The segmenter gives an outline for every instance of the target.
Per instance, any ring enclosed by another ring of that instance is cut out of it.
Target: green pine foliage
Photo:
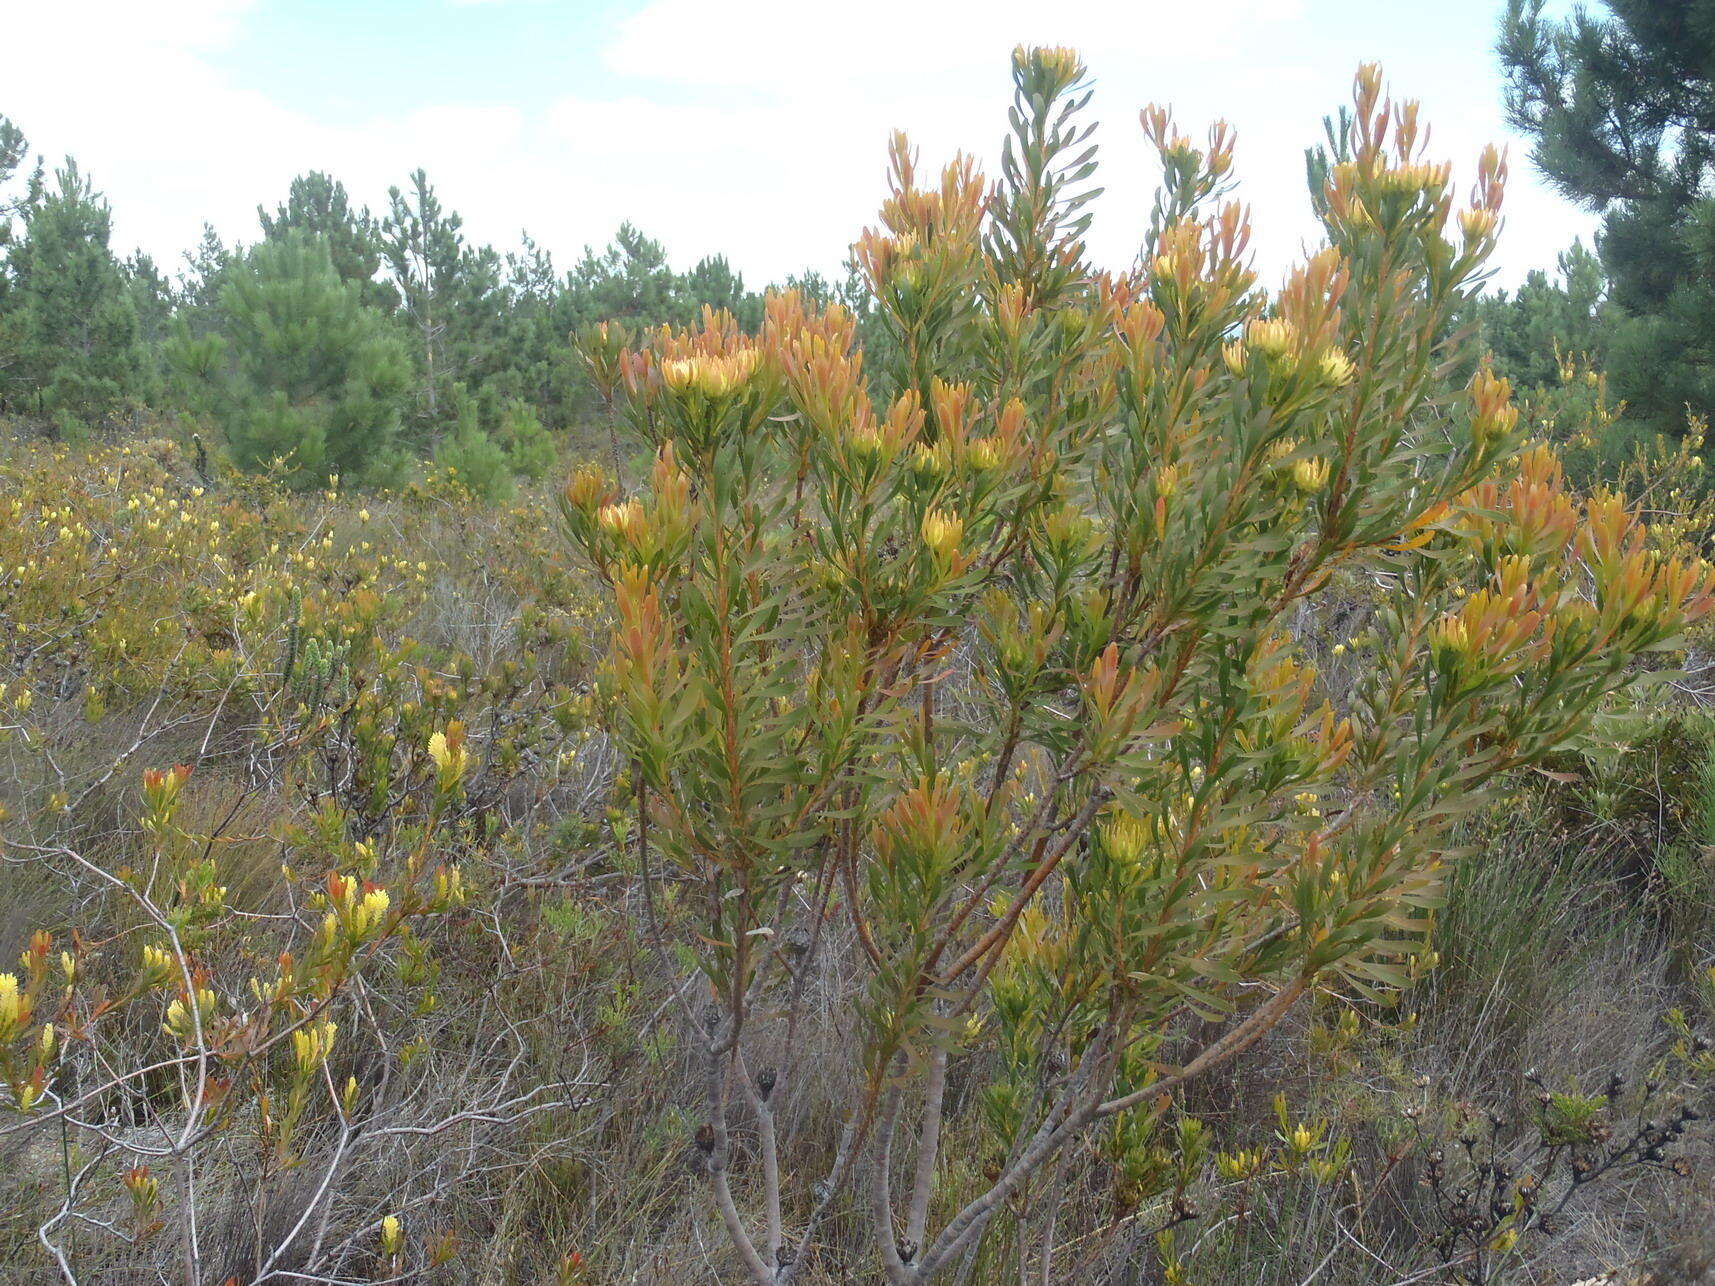
[[[515,486],[512,476],[512,460],[505,446],[482,429],[475,405],[464,396],[462,386],[454,386],[455,398],[460,407],[454,429],[436,446],[435,462],[448,473],[449,480],[479,499],[494,503],[506,500],[514,494]]]
[[[17,125],[4,115],[0,115],[0,190],[4,189],[22,165],[27,155],[27,139]],[[4,247],[10,238],[11,230],[11,219],[17,208],[16,200],[0,199],[0,247]]]
[[[123,264],[137,319],[143,362],[142,397],[149,404],[158,404],[164,390],[164,354],[166,342],[173,333],[175,305],[173,285],[149,255],[138,251]]]
[[[418,391],[415,417],[422,431],[430,436],[457,411],[450,394],[453,383],[478,382],[496,365],[503,298],[500,261],[493,248],[471,246],[464,237],[462,216],[445,208],[421,168],[411,175],[409,190],[390,189],[390,206],[380,225],[382,251],[400,295],[402,317],[408,324],[418,369]]]
[[[587,321],[616,320],[633,324],[659,324],[676,320],[683,310],[679,303],[679,291],[662,244],[649,238],[627,222],[618,229],[614,241],[599,254],[588,246],[566,281],[569,308]]]
[[[176,273],[140,251],[122,260],[112,251],[110,213],[73,165],[52,190],[39,166],[26,182],[27,139],[0,116],[0,415],[42,430],[115,423],[121,409],[135,428],[150,413],[208,421],[228,433],[231,461],[246,470],[282,466],[301,485],[328,474],[394,476],[412,459],[469,451],[484,459],[504,455],[505,475],[540,481],[559,456],[561,435],[588,442],[612,405],[572,338],[609,319],[641,330],[696,323],[707,308],[730,313],[747,332],[762,325],[764,298],[718,253],[677,269],[662,244],[626,222],[604,247],[586,247],[568,270],[526,232],[508,253],[468,240],[461,215],[444,203],[424,172],[414,172],[378,215],[356,202],[340,179],[318,170],[295,177],[282,201],[257,206],[260,240],[251,248],[207,225]],[[865,285],[849,261],[840,279],[809,272],[786,282],[809,302],[846,306],[870,351],[884,358],[893,351]],[[402,351],[408,388],[395,418],[392,385]],[[338,317],[318,338],[287,317]],[[315,267],[284,245],[319,241]],[[322,374],[307,375],[303,357],[312,351]],[[350,287],[360,312],[330,287]],[[358,350],[336,353],[350,336]]]
[[[0,255],[4,255],[13,238],[13,222],[21,204],[16,195],[8,195],[7,188],[27,156],[27,141],[21,130],[5,116],[0,115]],[[18,353],[17,317],[8,303],[11,275],[0,261],[0,414],[7,409],[8,384],[7,374],[15,365]]]
[[[1715,66],[1715,14],[1706,0],[1608,0],[1605,13],[1580,8],[1561,21],[1544,17],[1544,0],[1509,0],[1500,43],[1511,118],[1536,140],[1534,161],[1564,193],[1606,216],[1597,246],[1622,318],[1611,343],[1610,370],[1616,392],[1638,416],[1664,432],[1684,430],[1688,411],[1706,417],[1715,406],[1715,143],[1711,68]]]
[[[212,226],[205,223],[198,245],[184,255],[185,271],[180,277],[178,293],[179,319],[187,322],[196,329],[207,330],[206,322],[213,317],[226,271],[234,263],[235,252],[228,248]]]
[[[365,303],[389,312],[397,305],[398,295],[392,284],[378,278],[382,260],[379,224],[367,208],[353,208],[344,184],[324,173],[316,171],[293,179],[286,199],[271,216],[264,207],[258,206],[258,216],[265,238],[280,241],[299,229],[325,237],[335,269],[343,281],[356,284]]]
[[[565,422],[578,395],[577,371],[571,360],[561,302],[561,284],[550,253],[525,234],[520,249],[505,258],[505,305],[501,318],[499,340],[501,359],[490,383],[502,409],[513,401],[524,400],[557,422]]]
[[[1607,281],[1600,259],[1579,241],[1558,256],[1556,274],[1534,269],[1515,291],[1499,290],[1478,299],[1472,317],[1499,372],[1521,387],[1549,386],[1558,382],[1562,363],[1571,357],[1600,367],[1606,360],[1616,318],[1606,305]]]
[[[260,243],[226,271],[219,295],[217,330],[201,340],[182,328],[171,347],[170,360],[190,403],[210,414],[224,430],[235,462],[246,469],[278,468],[300,485],[315,485],[334,475],[357,478],[386,466],[393,456],[410,382],[409,358],[402,341],[383,314],[363,302],[360,285],[340,279],[325,238],[300,232]]]
[[[110,250],[111,210],[86,176],[69,160],[48,186],[34,179],[22,213],[22,238],[8,253],[7,331],[11,353],[1,374],[8,406],[58,429],[102,423],[112,417],[139,388],[146,365],[136,306],[124,269]]]
[[[542,481],[554,466],[558,457],[553,438],[529,403],[521,399],[513,399],[502,412],[500,432],[513,472],[532,481]]]

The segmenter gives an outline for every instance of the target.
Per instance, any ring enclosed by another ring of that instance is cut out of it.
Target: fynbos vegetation
[[[891,1282],[925,1282],[962,1262],[998,1218],[1051,1281],[1056,1209],[1082,1162],[1074,1149],[1100,1123],[1167,1114],[1183,1086],[1254,1043],[1310,988],[1334,985],[1361,997],[1406,984],[1442,887],[1452,828],[1499,780],[1567,744],[1630,669],[1710,609],[1710,571],[1653,553],[1619,497],[1573,498],[1547,449],[1519,450],[1506,382],[1481,368],[1462,395],[1443,394],[1437,375],[1462,355],[1447,332],[1493,244],[1505,175],[1495,152],[1481,158],[1471,204],[1456,209],[1448,167],[1425,160],[1415,106],[1385,100],[1377,71],[1365,69],[1316,195],[1328,242],[1269,300],[1245,265],[1246,214],[1224,198],[1233,156],[1224,128],[1198,148],[1157,108],[1143,114],[1166,174],[1136,272],[1099,274],[1083,260],[1093,153],[1081,62],[1068,50],[1018,52],[1013,129],[993,192],[964,159],[922,185],[908,143],[895,139],[891,194],[856,250],[898,353],[878,406],[847,316],[779,297],[754,338],[718,314],[622,359],[633,427],[658,450],[649,487],[625,498],[589,468],[567,490],[566,524],[615,596],[610,698],[636,801],[630,827],[641,877],[668,881],[647,904],[651,936],[680,945],[708,984],[685,1002],[707,1071],[698,1144],[713,1200],[753,1281],[793,1281],[830,1203],[856,1184],[874,1254]],[[855,1090],[825,1175],[793,1192],[780,1167],[781,1129],[802,1069],[801,995],[835,924],[850,934],[867,981],[848,1028]],[[1361,576],[1373,593],[1375,663],[1354,687],[1330,692],[1290,635],[1339,576]],[[955,1145],[983,1177],[963,1200],[936,1200],[950,1078],[980,1077],[980,1108]],[[735,1118],[755,1128],[763,1208],[747,1218],[730,1181]]]
[[[899,134],[879,220],[852,248],[853,283],[748,295],[708,268],[666,307],[581,309],[543,357],[501,375],[479,303],[500,290],[493,253],[471,249],[421,173],[379,226],[314,175],[164,342],[164,436],[71,446],[118,396],[116,377],[56,376],[32,392],[43,436],[0,450],[0,942],[22,953],[0,973],[0,1255],[21,1280],[235,1282],[1265,1283],[1496,1282],[1638,1267],[1698,1272],[1695,1229],[1714,1209],[1705,1121],[1715,1080],[1715,758],[1692,672],[1715,597],[1699,423],[1613,459],[1591,448],[1619,417],[1588,354],[1551,350],[1522,414],[1482,335],[1531,329],[1481,291],[1500,230],[1506,162],[1489,148],[1460,180],[1369,65],[1308,166],[1322,241],[1271,290],[1253,268],[1228,127],[1192,139],[1162,107],[1140,115],[1163,175],[1135,261],[1103,270],[1086,252],[1098,157],[1086,66],[1067,48],[1020,48],[998,178],[962,155],[932,174]],[[509,319],[538,339],[566,315],[521,260]],[[590,421],[581,451],[552,432],[575,384]],[[93,201],[75,172],[32,218]],[[396,261],[404,312],[374,275]],[[110,307],[136,347],[135,301]]]

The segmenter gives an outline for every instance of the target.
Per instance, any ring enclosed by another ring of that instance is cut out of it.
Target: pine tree
[[[21,130],[7,117],[0,115],[0,190],[4,189],[21,166],[27,155],[27,141]],[[10,237],[11,221],[18,208],[16,201],[0,198],[0,248],[4,248]]]
[[[544,426],[532,406],[522,399],[515,399],[508,403],[501,415],[498,436],[506,451],[512,472],[536,482],[544,478],[556,463],[558,456],[552,436]]]
[[[515,492],[512,463],[506,447],[482,429],[476,404],[468,395],[464,384],[453,384],[449,390],[448,405],[452,412],[452,427],[437,445],[434,459],[452,481],[478,499],[491,503],[509,499]]]
[[[1598,248],[1624,321],[1616,331],[1609,360],[1613,384],[1634,414],[1668,430],[1683,428],[1687,409],[1703,415],[1715,410],[1715,106],[1715,4],[1709,0],[1608,0],[1606,15],[1579,9],[1563,21],[1544,19],[1542,0],[1509,0],[1499,49],[1508,79],[1508,108],[1514,124],[1537,140],[1533,158],[1563,192],[1605,215]]]
[[[147,253],[137,251],[125,262],[124,269],[137,317],[144,370],[141,388],[145,400],[154,405],[161,392],[163,371],[162,362],[163,346],[173,333],[175,302],[172,284]]]
[[[691,313],[682,319],[687,323],[700,314],[704,307],[729,311],[745,330],[753,332],[761,325],[763,318],[763,301],[760,295],[745,290],[742,275],[734,272],[724,256],[717,255],[703,258],[681,280],[678,292],[682,302],[680,311]]]
[[[263,205],[257,208],[265,239],[278,241],[296,229],[318,234],[326,238],[334,266],[343,281],[358,283],[365,303],[388,311],[397,306],[398,296],[391,284],[377,279],[382,262],[380,225],[367,208],[354,209],[343,184],[318,170],[292,179],[287,198],[271,216]]]
[[[145,366],[135,302],[123,268],[110,251],[111,211],[88,179],[69,158],[50,186],[34,181],[23,211],[23,237],[8,256],[10,287],[7,300],[17,354],[7,377],[10,402],[56,428],[102,422],[137,390]]]
[[[1558,255],[1555,278],[1541,270],[1532,271],[1514,293],[1503,290],[1480,297],[1472,314],[1498,373],[1510,379],[1515,387],[1548,386],[1558,382],[1561,362],[1574,358],[1601,368],[1606,363],[1614,322],[1606,303],[1607,281],[1599,258],[1581,243]]]
[[[589,246],[567,280],[568,302],[580,325],[612,320],[647,326],[665,323],[678,318],[677,285],[663,246],[628,223],[622,223],[613,242],[599,254]]]
[[[4,260],[12,236],[13,218],[19,207],[18,199],[5,196],[5,188],[22,164],[27,154],[27,141],[21,130],[8,118],[0,115],[0,415],[6,412],[10,372],[15,368],[20,356],[21,341],[16,319],[9,304],[10,273]]]
[[[218,304],[225,273],[237,256],[237,250],[226,247],[216,230],[206,222],[196,249],[184,253],[185,269],[180,275],[178,302],[182,309],[192,312],[212,309]]]
[[[216,334],[200,339],[183,325],[169,355],[185,393],[223,427],[234,459],[244,468],[264,468],[280,460],[292,481],[313,486],[333,474],[354,478],[386,467],[396,459],[395,444],[409,388],[410,366],[403,343],[381,311],[363,302],[360,284],[341,280],[325,238],[296,230],[253,247],[223,273]]]
[[[493,361],[502,304],[499,257],[492,249],[467,246],[461,216],[445,209],[421,168],[412,174],[410,191],[391,188],[389,211],[380,224],[381,246],[401,298],[402,309],[412,329],[420,370],[420,411],[431,434],[453,413],[448,401],[452,383],[468,380],[478,385]]]
[[[484,389],[500,409],[497,417],[503,434],[511,403],[524,401],[556,424],[566,423],[581,386],[580,369],[567,337],[576,324],[569,313],[563,282],[557,272],[551,254],[524,233],[520,250],[506,256],[505,306],[501,315],[495,367]]]

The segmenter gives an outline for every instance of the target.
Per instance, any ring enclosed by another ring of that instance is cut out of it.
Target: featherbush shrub
[[[561,507],[569,536],[611,592],[617,623],[601,691],[630,770],[630,842],[651,898],[651,932],[694,957],[707,993],[686,1002],[706,1082],[696,1145],[711,1196],[751,1281],[794,1281],[835,1202],[856,1202],[874,1263],[900,1286],[948,1275],[1002,1222],[1046,1262],[1065,1174],[1092,1131],[1161,1118],[1186,1085],[1257,1041],[1307,991],[1378,997],[1408,982],[1456,850],[1453,828],[1509,773],[1569,744],[1600,704],[1712,606],[1711,570],[1692,559],[1658,555],[1621,497],[1572,495],[1551,450],[1524,448],[1506,382],[1481,367],[1463,390],[1443,378],[1467,357],[1448,320],[1467,305],[1496,239],[1505,173],[1493,148],[1480,158],[1469,203],[1456,200],[1449,166],[1427,159],[1416,105],[1391,102],[1368,67],[1313,178],[1326,243],[1267,294],[1249,266],[1247,214],[1231,199],[1233,138],[1223,125],[1197,145],[1156,107],[1141,116],[1164,176],[1135,267],[1097,271],[1084,251],[1096,162],[1084,64],[1066,49],[1017,51],[1011,128],[992,187],[964,156],[926,180],[906,139],[894,138],[889,196],[854,251],[892,339],[888,370],[868,370],[849,313],[776,296],[755,336],[717,312],[689,331],[662,330],[618,359],[624,415],[656,454],[648,484],[628,495],[592,465],[571,480]],[[859,1086],[816,1181],[778,1160],[803,1066],[800,1000],[809,963],[834,934],[850,934],[868,979],[846,1035]],[[1353,685],[1325,683],[1292,629],[1338,574],[1360,576],[1376,597],[1374,661]],[[955,1079],[982,1099],[983,1120],[958,1138],[962,1180],[952,1182],[944,1111]],[[742,1121],[760,1168],[743,1203],[732,1178]]]

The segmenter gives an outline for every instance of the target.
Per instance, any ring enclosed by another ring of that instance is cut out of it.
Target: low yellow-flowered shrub
[[[520,1013],[472,1008],[493,1003],[495,979],[521,967],[491,919],[512,885],[551,876],[529,835],[598,817],[609,769],[581,687],[601,608],[551,545],[533,506],[494,512],[451,490],[392,495],[293,494],[260,481],[200,480],[169,442],[70,449],[13,442],[0,455],[0,852],[10,887],[4,929],[28,937],[21,961],[0,974],[0,1075],[10,1109],[0,1139],[26,1149],[6,1258],[73,1276],[158,1270],[181,1281],[215,1281],[403,1262],[401,1222],[464,1179],[423,1165],[449,1142],[479,1150],[475,1183],[511,1164],[490,1137],[578,1107],[584,1096],[556,1048],[521,1037]],[[389,1176],[355,1200],[355,1177]]]

